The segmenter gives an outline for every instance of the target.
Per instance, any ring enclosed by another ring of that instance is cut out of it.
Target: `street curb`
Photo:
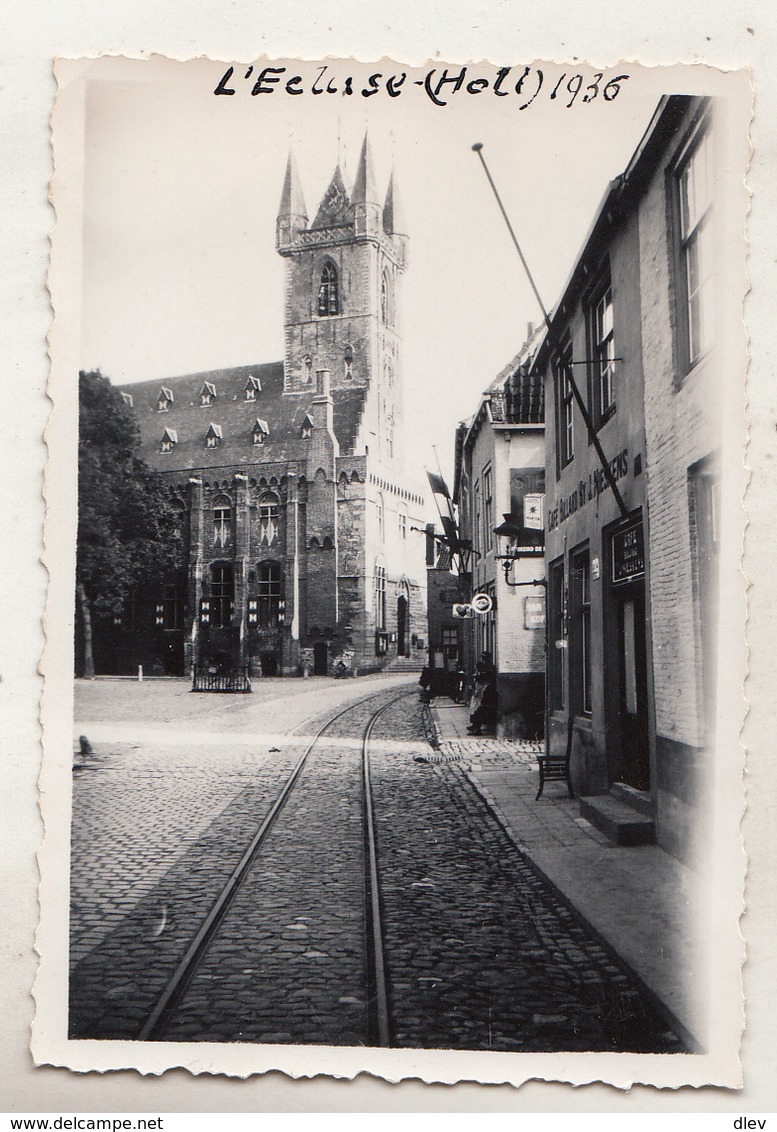
[[[497,821],[514,847],[527,861],[531,867],[553,891],[560,900],[580,921],[602,947],[616,957],[622,967],[634,981],[659,1014],[663,1017],[685,1044],[689,1054],[698,1054],[706,1052],[705,1047],[659,996],[657,992],[646,983],[629,961],[625,959],[610,941],[581,913],[570,899],[547,874],[534,858],[529,848],[518,840],[500,805],[468,765],[462,767],[467,778]]]

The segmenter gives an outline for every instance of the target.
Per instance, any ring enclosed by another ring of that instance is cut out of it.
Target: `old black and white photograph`
[[[54,429],[48,476],[71,487],[48,532],[57,555],[47,625],[51,694],[61,697],[44,806],[41,969],[36,1044],[46,1056],[77,1069],[358,1072],[448,1080],[735,1084],[741,1025],[742,764],[744,582],[741,569],[746,338],[743,327],[748,91],[742,72],[556,62],[228,61],[105,58],[58,61],[54,122],[52,400]]]

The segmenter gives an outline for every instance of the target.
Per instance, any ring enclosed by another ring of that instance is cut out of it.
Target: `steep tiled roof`
[[[143,382],[122,388],[133,396],[135,413],[141,429],[141,457],[158,471],[175,471],[306,459],[310,442],[302,439],[302,422],[311,410],[315,387],[301,394],[283,395],[283,364],[279,362],[252,366],[243,366],[165,379],[165,387],[173,393],[174,399],[165,413],[158,413],[159,381]],[[363,408],[363,389],[333,390],[335,432],[343,455],[352,450]],[[269,433],[261,447],[254,444],[252,432],[258,417],[267,422]],[[206,448],[206,433],[211,422],[219,425],[223,437],[217,448]],[[170,453],[161,453],[160,447],[165,428],[175,429],[178,441]],[[251,402],[245,400],[245,388],[250,376],[258,377],[262,389]],[[200,393],[206,381],[215,386],[216,396],[210,405],[200,406]]]

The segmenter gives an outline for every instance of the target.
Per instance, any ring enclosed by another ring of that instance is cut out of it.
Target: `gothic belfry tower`
[[[289,157],[277,223],[277,250],[286,260],[284,394],[309,394],[315,387],[316,372],[329,370],[331,391],[362,389],[364,402],[361,424],[355,443],[355,454],[369,453],[388,468],[401,462],[402,412],[400,343],[397,322],[397,288],[406,264],[407,237],[392,173],[383,203],[377,193],[369,140],[365,135],[352,194],[348,192],[338,164],[312,223],[310,224],[294,159]]]

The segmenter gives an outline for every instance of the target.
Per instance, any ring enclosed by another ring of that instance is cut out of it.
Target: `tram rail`
[[[370,715],[364,726],[361,742],[361,766],[365,884],[365,929],[366,1045],[384,1047],[391,1045],[391,1028],[383,934],[374,809],[370,776],[369,747],[373,730],[384,712],[401,700],[415,693],[415,689],[407,689],[385,701],[386,692],[375,693],[347,705],[323,723],[308,743],[269,810],[259,825],[194,935],[137,1035],[139,1040],[150,1041],[163,1040],[190,983],[224,921],[236,896],[269,839],[274,825],[289,799],[318,743],[344,716],[362,709],[373,699],[385,699]]]

